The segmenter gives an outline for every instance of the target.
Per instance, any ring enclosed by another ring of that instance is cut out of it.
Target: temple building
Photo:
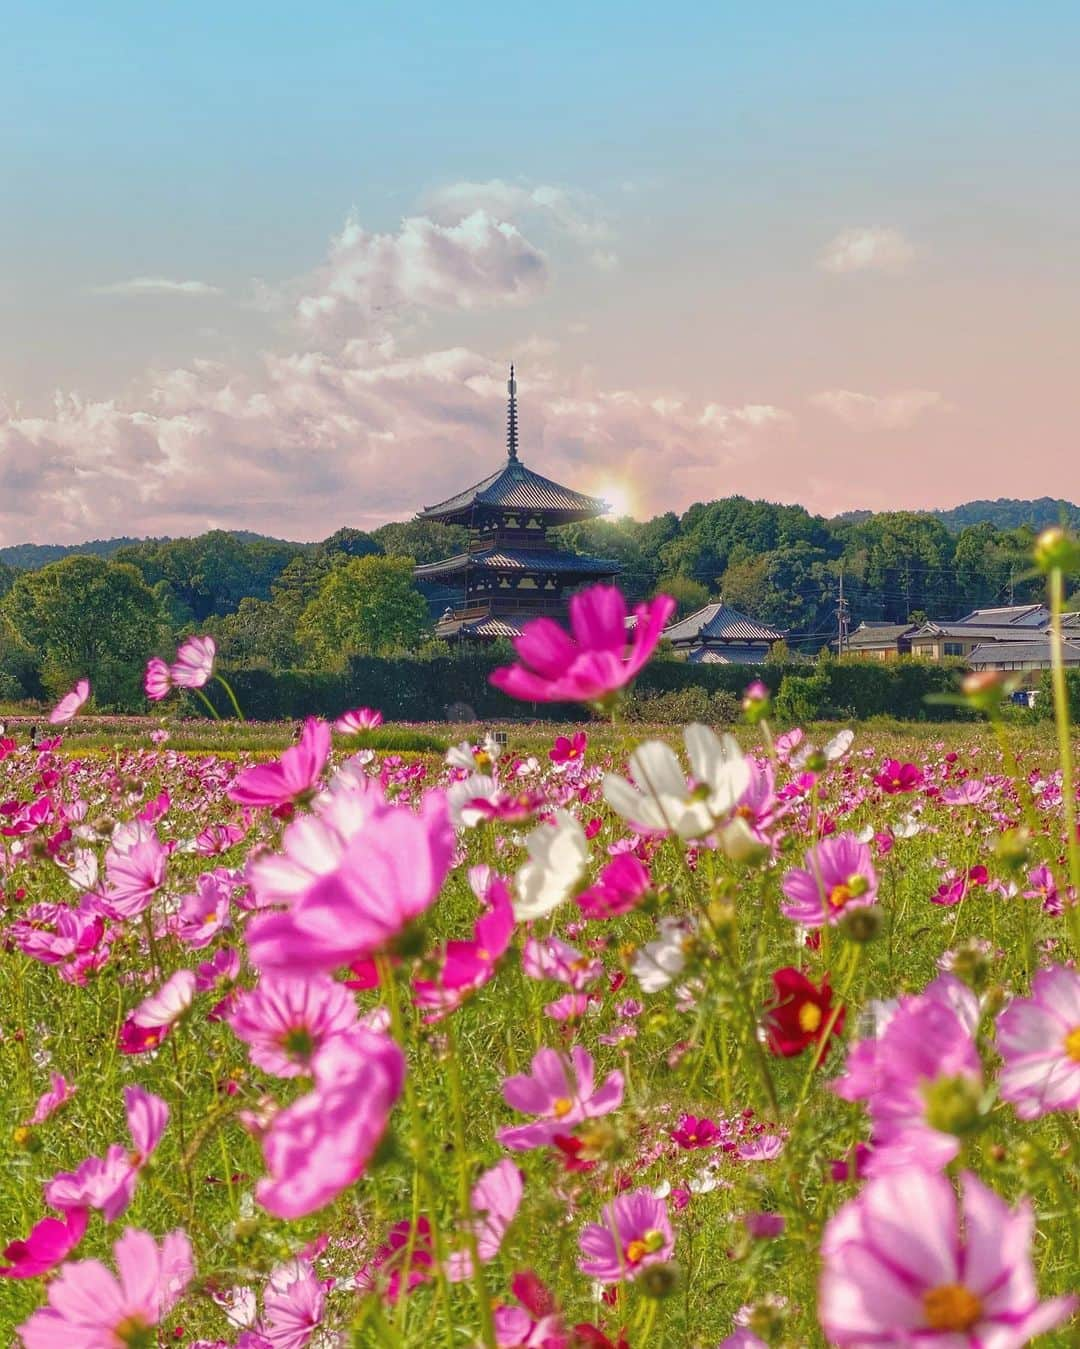
[[[493,474],[449,499],[418,512],[417,519],[465,526],[470,531],[467,551],[441,561],[418,566],[414,576],[425,591],[452,589],[453,600],[436,625],[436,635],[448,639],[483,640],[518,636],[527,620],[543,615],[564,618],[569,594],[584,584],[611,580],[620,570],[617,562],[568,552],[552,545],[547,536],[551,528],[600,516],[609,509],[606,502],[561,485],[527,468],[519,459],[516,384],[512,365],[508,384],[507,459]]]

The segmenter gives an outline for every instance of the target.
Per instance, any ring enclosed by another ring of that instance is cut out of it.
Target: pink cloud
[[[879,396],[840,389],[820,392],[809,399],[812,404],[842,421],[854,430],[862,432],[905,429],[929,412],[949,410],[949,405],[940,392],[923,389],[910,389]]]

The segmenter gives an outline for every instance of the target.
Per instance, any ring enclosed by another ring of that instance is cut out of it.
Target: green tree
[[[236,612],[217,619],[213,629],[222,661],[227,665],[278,670],[294,667],[299,659],[300,650],[296,635],[299,608],[284,602],[246,597],[241,600]]]
[[[689,577],[676,574],[661,579],[656,588],[658,592],[671,596],[676,602],[678,616],[683,617],[705,606],[709,601],[709,591],[705,586]]]
[[[130,708],[141,705],[141,678],[146,657],[153,652],[161,637],[161,614],[155,597],[135,567],[92,556],[74,555],[34,572],[20,575],[0,604],[14,634],[35,654],[44,688],[54,696],[66,691],[77,678],[89,677],[98,704]]]
[[[438,561],[464,551],[468,541],[468,531],[461,525],[447,525],[433,521],[414,520],[387,524],[373,531],[371,536],[388,556],[407,557],[421,564]]]
[[[369,556],[349,559],[329,571],[317,595],[302,613],[297,634],[301,642],[322,665],[337,666],[352,653],[383,655],[416,648],[429,631],[428,607],[413,582],[413,560],[408,558]]]

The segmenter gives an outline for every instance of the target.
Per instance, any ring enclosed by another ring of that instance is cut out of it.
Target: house
[[[910,637],[919,629],[917,624],[892,624],[885,622],[864,620],[854,631],[846,635],[843,642],[843,654],[884,662],[899,660],[900,656],[909,654],[911,650]],[[830,644],[839,651],[840,646],[838,638]]]
[[[975,648],[967,659],[973,671],[1031,672],[1022,682],[1026,685],[1038,683],[1035,673],[1050,669],[1052,664],[1052,648],[1049,634],[1032,635],[1028,640],[986,643]],[[1063,663],[1068,667],[1080,667],[1080,640],[1070,639],[1068,627],[1063,627]],[[1080,636],[1074,625],[1076,636]]]
[[[950,658],[968,660],[977,647],[999,643],[1029,642],[1040,633],[1045,633],[1050,617],[1049,611],[1041,604],[977,609],[954,621],[929,620],[910,636],[911,654],[918,659],[937,662]]]
[[[784,632],[761,623],[719,601],[707,605],[665,629],[662,635],[691,663],[761,664],[765,661],[773,644],[784,639]]]

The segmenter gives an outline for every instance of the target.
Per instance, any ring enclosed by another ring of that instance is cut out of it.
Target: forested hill
[[[18,570],[35,570],[73,554],[112,557],[122,548],[143,544],[157,544],[173,542],[169,537],[143,539],[125,536],[93,540],[70,545],[25,543],[0,548],[0,562]],[[284,541],[247,530],[225,531],[233,538],[244,543],[265,542],[280,543]]]
[[[1044,497],[1033,500],[1004,498],[972,501],[948,510],[938,510],[933,512],[950,530],[957,531],[967,526],[987,522],[1000,529],[1011,529],[1028,526],[1038,531],[1053,525],[1064,524],[1075,529],[1080,527],[1080,507],[1063,499]]]

